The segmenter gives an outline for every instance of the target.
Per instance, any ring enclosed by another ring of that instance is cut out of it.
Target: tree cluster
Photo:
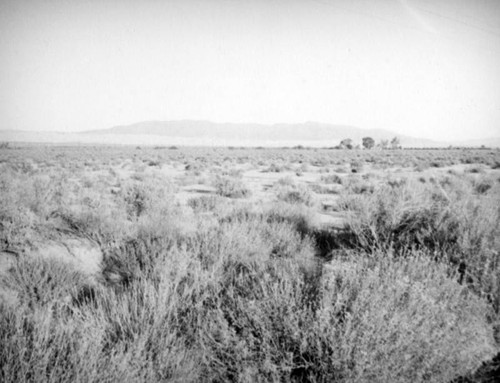
[[[385,139],[381,139],[379,143],[376,143],[372,137],[363,137],[362,140],[362,144],[361,144],[364,149],[371,149],[375,148],[382,149],[401,149],[401,143],[399,138],[395,137],[391,140]],[[346,138],[341,141],[337,148],[342,149],[359,149],[362,147],[358,144],[355,144],[353,140],[349,138]]]

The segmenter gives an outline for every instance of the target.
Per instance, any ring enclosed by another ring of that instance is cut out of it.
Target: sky
[[[216,122],[291,123],[313,121],[393,130],[399,134],[441,140],[461,140],[500,136],[500,0],[169,0],[157,1],[99,0],[1,0],[0,5],[0,129],[73,132],[153,120],[208,120]]]

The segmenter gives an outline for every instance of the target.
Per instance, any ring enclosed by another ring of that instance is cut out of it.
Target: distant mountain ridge
[[[314,122],[291,124],[282,123],[278,124],[230,123],[216,123],[208,121],[190,120],[181,120],[179,121],[150,121],[118,126],[107,129],[86,131],[80,134],[152,135],[172,137],[194,138],[198,139],[202,138],[225,141],[238,139],[244,141],[268,141],[272,142],[287,141],[302,142],[306,144],[310,142],[323,142],[327,145],[338,144],[342,139],[350,138],[356,143],[361,144],[362,138],[368,136],[377,141],[384,139],[391,139],[396,136],[400,138],[402,144],[407,147],[445,146],[448,144],[431,140],[400,135],[392,131],[379,129],[362,129],[354,126],[329,124]]]
[[[330,147],[338,145],[342,139],[351,138],[355,144],[362,144],[362,137],[371,137],[378,143],[381,139],[390,140],[394,137],[398,137],[403,147],[409,148],[442,147],[454,146],[467,147],[500,147],[500,137],[474,140],[445,142],[400,135],[390,130],[378,129],[364,129],[352,126],[310,122],[290,124],[283,123],[275,124],[240,123],[221,123],[199,120],[181,120],[177,121],[149,121],[117,126],[110,128],[73,133],[11,130],[0,130],[0,141],[64,144],[98,144],[205,146],[265,146],[276,147],[285,146],[289,147],[298,145],[316,147]]]

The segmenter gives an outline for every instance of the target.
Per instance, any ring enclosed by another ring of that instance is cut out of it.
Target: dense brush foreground
[[[221,170],[214,179],[216,194],[205,194],[180,204],[175,197],[180,181],[139,170],[125,177],[105,156],[88,164],[89,158],[67,160],[55,149],[26,162],[26,152],[3,151],[0,176],[0,245],[4,255],[12,254],[15,260],[0,276],[5,297],[0,307],[0,382],[450,382],[460,377],[464,381],[493,381],[500,347],[500,178],[483,170],[497,168],[498,162],[481,159],[483,171],[447,172],[438,177],[376,179],[368,177],[329,176],[328,182],[344,183],[336,198],[335,209],[347,216],[343,229],[320,226],[315,220],[312,188],[282,180],[276,186],[277,200],[262,204],[245,201],[247,194],[241,192],[236,199],[217,191],[234,178],[233,186],[245,190],[242,179]],[[33,250],[69,237],[95,244],[103,256],[96,273]],[[342,158],[328,159],[321,167],[341,166]],[[152,166],[162,167],[162,161],[185,161],[165,156]],[[376,160],[371,157],[356,159],[367,166]]]

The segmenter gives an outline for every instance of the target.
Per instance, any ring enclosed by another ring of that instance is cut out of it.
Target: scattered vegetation
[[[68,148],[18,147],[0,153],[0,367],[0,382],[119,382],[256,382],[420,382],[493,381],[499,367],[493,363],[500,350],[500,172],[492,165],[499,161],[499,151],[351,151],[296,149],[148,148]],[[95,275],[55,256],[56,247],[46,249],[44,258],[36,254],[61,238],[87,243],[103,255]],[[342,228],[320,224],[325,214],[319,201],[336,205],[329,214],[344,218]],[[209,185],[196,182],[201,176],[214,181]]]
[[[282,179],[280,183],[279,181],[276,188],[276,195],[278,200],[290,203],[291,204],[302,204],[306,206],[313,206],[315,202],[313,195],[309,189],[305,185],[301,184],[297,184],[292,181],[285,181],[288,179]]]
[[[244,198],[249,196],[251,192],[243,183],[239,178],[224,176],[217,176],[214,184],[216,191],[216,193],[220,196],[232,198]]]

